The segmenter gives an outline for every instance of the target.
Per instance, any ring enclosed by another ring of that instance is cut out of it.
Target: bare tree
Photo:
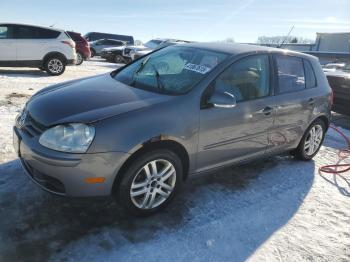
[[[287,43],[292,43],[309,44],[314,43],[314,41],[310,39],[301,37],[293,36],[287,36],[289,37],[283,36],[261,36],[257,39],[256,43],[261,44],[272,44],[276,45],[280,44],[284,41],[285,45]]]

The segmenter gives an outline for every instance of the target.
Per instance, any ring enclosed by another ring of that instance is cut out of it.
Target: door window
[[[316,84],[316,79],[314,71],[312,66],[310,62],[309,61],[304,59],[305,79],[306,77],[306,88],[311,88],[316,87],[317,83]]]
[[[289,93],[302,90],[306,88],[305,81],[305,76],[304,71],[303,60],[297,57],[277,55],[276,57],[277,73],[278,80],[279,94]]]
[[[13,38],[13,31],[12,27],[8,26],[2,26],[1,24],[0,29],[0,39],[9,39]]]
[[[234,95],[237,102],[246,101],[264,97],[268,96],[270,93],[270,85],[269,60],[268,55],[255,55],[242,59],[237,62],[233,64],[222,73],[219,76],[214,82],[214,86],[215,90],[223,92],[228,92]]]
[[[58,31],[42,28],[39,28],[30,26],[16,26],[16,38],[19,39],[50,39],[57,38],[60,34],[60,32]]]

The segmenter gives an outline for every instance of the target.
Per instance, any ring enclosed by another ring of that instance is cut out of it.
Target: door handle
[[[311,98],[308,100],[308,104],[312,106],[315,104],[315,99]]]
[[[258,111],[258,113],[261,113],[265,115],[269,115],[273,112],[273,108],[268,106],[263,109]]]

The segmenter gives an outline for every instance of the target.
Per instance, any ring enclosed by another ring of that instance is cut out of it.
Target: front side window
[[[279,94],[288,93],[298,91],[305,89],[305,76],[304,71],[303,60],[297,57],[277,55],[276,58],[277,71]]]
[[[6,26],[1,26],[0,24],[0,39],[9,39],[13,38],[13,32],[12,27]]]
[[[113,75],[115,79],[121,82],[134,87],[160,93],[171,94],[180,94],[188,92],[192,87],[202,79],[228,56],[228,54],[219,52],[189,47],[172,46],[160,50],[148,55],[142,59],[136,61],[115,74]]]
[[[268,96],[270,93],[270,85],[269,60],[268,55],[255,55],[240,60],[233,64],[229,67],[222,73],[219,76],[214,82],[214,87],[216,91],[223,92],[227,92],[235,96],[237,102],[246,101],[264,97]]]

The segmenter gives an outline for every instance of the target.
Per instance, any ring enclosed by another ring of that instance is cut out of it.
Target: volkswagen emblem
[[[23,111],[23,112],[20,117],[18,121],[19,126],[21,129],[24,125],[27,117],[28,112],[27,114],[27,111]]]

